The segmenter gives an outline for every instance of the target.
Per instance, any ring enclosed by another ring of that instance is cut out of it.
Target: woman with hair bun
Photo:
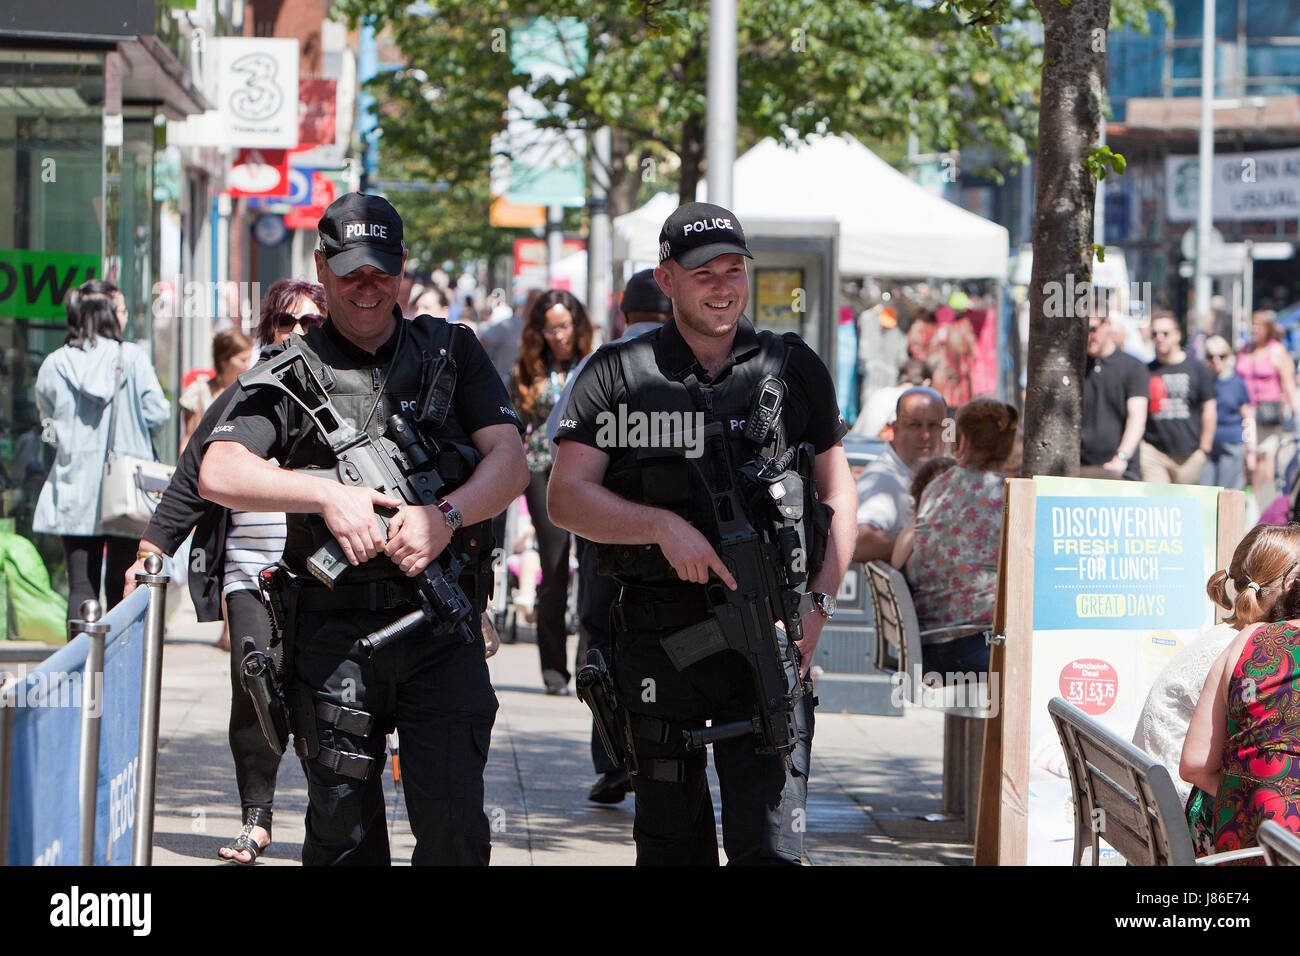
[[[1251,580],[1268,576],[1269,567],[1300,558],[1300,526],[1259,526],[1252,529],[1238,544],[1227,569],[1216,570],[1207,581],[1206,594],[1230,616],[1204,632],[1165,665],[1152,685],[1136,725],[1132,743],[1167,767],[1184,804],[1193,837],[1199,853],[1213,853],[1213,798],[1180,778],[1180,761],[1192,716],[1213,664],[1244,627],[1273,619],[1268,614],[1285,615],[1285,609],[1274,607],[1282,592],[1280,587],[1258,592],[1247,586]],[[1234,581],[1241,581],[1245,591],[1240,594]]]
[[[921,630],[949,628],[951,632],[923,640],[923,663],[926,670],[940,673],[986,671],[990,652],[983,633],[992,625],[1004,494],[1003,462],[1012,452],[1020,417],[1016,408],[993,398],[976,398],[962,406],[955,417],[958,437],[957,464],[933,478],[921,495],[912,533],[912,554],[895,551],[894,562],[904,561]]]
[[[1255,846],[1257,830],[1269,818],[1300,834],[1300,619],[1300,555],[1300,526],[1257,526],[1239,545],[1229,568],[1212,576],[1206,589],[1217,604],[1233,612],[1229,623],[1243,628],[1211,666],[1189,726],[1180,761],[1180,776],[1214,798],[1213,850],[1225,851]]]

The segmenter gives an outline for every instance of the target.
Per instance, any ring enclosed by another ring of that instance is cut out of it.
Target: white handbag
[[[133,538],[139,538],[144,532],[174,474],[174,467],[152,460],[117,454],[113,451],[116,422],[115,407],[122,377],[120,355],[114,396],[110,406],[110,425],[100,498],[100,527],[103,534]]]

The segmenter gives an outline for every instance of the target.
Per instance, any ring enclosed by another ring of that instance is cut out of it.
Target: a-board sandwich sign
[[[1072,794],[1068,768],[1046,705],[1051,698],[1061,696],[1122,737],[1130,740],[1151,686],[1164,666],[1214,622],[1214,607],[1204,592],[1207,579],[1220,564],[1221,521],[1240,528],[1240,495],[1226,496],[1217,488],[1039,476],[1030,482],[1013,482],[1013,494],[1033,493],[1031,549],[1021,548],[1006,564],[1008,594],[1032,594],[1032,615],[1008,616],[1007,653],[1023,665],[1008,667],[1006,711],[1028,715],[1025,841],[1002,836],[1002,846],[1016,846],[1016,852],[999,854],[1003,862],[1070,864],[1074,837]],[[1025,727],[1007,726],[1003,738],[1006,750],[1004,778],[1018,777],[1024,753],[1007,735],[1024,735]],[[1028,693],[1028,708],[1018,710],[1012,698]],[[1224,499],[1234,514],[1220,514]]]

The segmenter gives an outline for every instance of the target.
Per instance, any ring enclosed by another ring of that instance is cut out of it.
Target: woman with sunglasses
[[[1246,383],[1236,374],[1229,344],[1223,337],[1215,335],[1206,340],[1206,360],[1215,378],[1217,421],[1213,444],[1201,476],[1200,484],[1238,490],[1244,489],[1246,476],[1256,468],[1255,408],[1251,403]]]
[[[232,511],[199,497],[197,479],[205,440],[239,389],[224,390],[202,417],[153,518],[140,541],[137,563],[126,573],[127,593],[135,586],[134,577],[148,553],[173,554],[193,530],[195,543],[186,563],[191,567],[189,585],[199,621],[225,620],[236,639],[230,657],[231,691],[230,743],[242,809],[243,829],[237,837],[217,850],[221,859],[251,865],[271,842],[272,803],[280,758],[268,746],[239,677],[244,638],[252,638],[260,651],[269,650],[269,621],[258,590],[257,577],[262,567],[279,562],[284,547],[285,515]],[[323,323],[326,304],[322,286],[284,279],[272,285],[264,297],[256,337],[262,351],[285,343],[292,333]]]

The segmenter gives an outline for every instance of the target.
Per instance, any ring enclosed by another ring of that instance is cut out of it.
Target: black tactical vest
[[[698,382],[693,374],[676,381],[667,371],[660,329],[616,346],[626,388],[625,408],[601,413],[610,438],[631,439],[616,446],[627,449],[608,468],[603,485],[628,500],[671,510],[687,520],[716,545],[719,539],[711,491],[734,478],[734,469],[754,459],[760,450],[743,435],[758,383],[768,374],[782,376],[789,351],[784,337],[765,330],[758,332],[758,352],[733,366],[730,373],[715,383]],[[664,587],[683,584],[656,546],[597,544],[599,573],[610,574],[626,586]],[[654,447],[655,440],[700,423],[720,425],[727,452],[723,455],[717,441],[681,440]],[[778,427],[776,455],[784,451],[784,426]],[[598,432],[598,443],[613,448]],[[761,517],[750,513],[751,523]]]
[[[412,320],[399,320],[400,337],[390,363],[365,364],[339,347],[321,326],[310,328],[304,336],[293,335],[287,344],[299,347],[339,413],[374,438],[382,436],[389,415],[401,414],[411,420],[424,373],[444,348],[451,352],[452,335],[469,333],[435,317],[423,314]],[[435,430],[421,425],[427,438],[437,440],[446,451],[438,470],[448,482],[443,495],[467,479],[478,459],[464,427],[456,418],[454,401],[443,425]],[[307,574],[305,559],[331,537],[320,514],[288,514],[284,562],[293,573]],[[335,462],[328,448],[316,435],[314,427],[304,415],[305,426],[281,464],[282,468],[331,467]],[[367,563],[350,569],[344,579],[348,584],[405,576],[386,556],[381,554]],[[489,522],[461,529],[459,535],[475,535],[473,551],[488,560],[492,547]]]

